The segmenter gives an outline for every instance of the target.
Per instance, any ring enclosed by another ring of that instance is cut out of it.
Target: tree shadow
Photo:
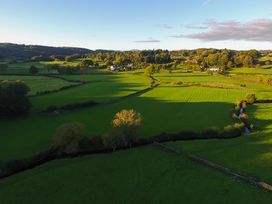
[[[93,107],[80,109],[66,112],[56,115],[49,116],[33,113],[28,117],[0,121],[1,134],[0,153],[0,160],[5,159],[15,158],[34,153],[48,147],[52,143],[52,139],[56,127],[65,123],[77,121],[85,124],[87,135],[91,136],[106,133],[111,127],[111,121],[115,113],[123,109],[134,109],[142,114],[143,118],[143,123],[139,133],[140,137],[149,137],[164,132],[177,132],[186,130],[201,131],[209,127],[217,127],[222,130],[224,126],[234,123],[230,116],[230,110],[234,104],[225,102],[184,102],[182,98],[175,101],[164,100],[161,98],[157,98],[152,95],[152,91],[145,91],[142,93],[133,95],[132,97],[126,97],[116,102]],[[115,75],[110,75],[111,82],[104,89],[110,89],[108,93],[112,100],[112,96],[121,91],[128,90],[137,90],[138,84],[137,82],[124,83],[113,76]],[[206,141],[201,144],[210,152],[218,146],[223,147],[230,142],[219,141],[205,147]],[[266,120],[258,119],[252,119],[257,125],[258,129],[264,129],[268,124],[272,122],[270,119]],[[56,99],[50,94],[46,97],[49,97],[47,105]],[[87,89],[81,93],[88,92],[87,97],[92,98]],[[72,92],[68,92],[68,96],[74,96]],[[69,98],[62,98],[65,102],[69,101]],[[257,110],[253,108],[251,113],[255,113]],[[171,88],[168,93],[162,93],[171,95]],[[118,88],[112,89],[113,84]],[[250,138],[250,136],[243,136],[243,138]],[[245,141],[252,144],[252,140]],[[45,100],[44,97],[39,100]],[[195,151],[198,151],[196,146]]]

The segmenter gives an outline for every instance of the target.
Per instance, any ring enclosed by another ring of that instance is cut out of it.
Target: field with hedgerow
[[[226,74],[185,71],[180,69],[172,72],[164,71],[147,75],[144,70],[120,72],[99,71],[74,75],[61,74],[39,75],[1,75],[0,79],[4,87],[12,86],[12,83],[25,83],[29,88],[27,95],[31,104],[31,108],[29,114],[16,117],[0,118],[0,168],[15,173],[17,167],[22,172],[0,180],[0,203],[37,203],[42,199],[44,203],[83,203],[91,200],[96,203],[164,203],[181,202],[185,199],[190,203],[197,203],[199,197],[206,203],[229,203],[236,200],[242,203],[268,203],[272,198],[271,194],[188,159],[188,155],[193,154],[225,166],[240,173],[272,183],[270,172],[272,165],[271,143],[272,139],[272,89],[269,83],[269,75],[244,69]],[[153,144],[154,141],[165,142],[166,148]],[[251,129],[246,132],[236,132],[244,128]],[[89,155],[77,157],[77,153]],[[171,148],[180,153],[172,153]],[[35,169],[29,167],[34,163]],[[123,135],[120,139],[115,135]],[[239,114],[242,108],[244,114]],[[49,159],[47,150],[51,156]]]

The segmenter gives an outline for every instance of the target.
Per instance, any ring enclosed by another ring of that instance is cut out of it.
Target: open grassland
[[[221,141],[215,140],[198,141],[194,141],[171,143],[169,143],[184,150],[182,151],[193,153],[195,154],[224,165],[232,169],[238,170],[246,175],[254,176],[259,179],[267,182],[272,183],[271,169],[272,167],[272,155],[271,151],[272,139],[272,104],[258,104],[253,107],[251,114],[257,127],[258,131],[255,132],[249,135],[234,139]]]
[[[272,194],[263,191],[235,180],[222,174],[188,160],[182,155],[176,155],[152,146],[142,148],[139,148],[107,154],[87,156],[80,158],[73,159],[57,160],[36,168],[5,179],[1,180],[0,185],[0,190],[1,204],[26,203],[87,203],[91,201],[93,203],[197,203],[201,197],[201,203],[253,203],[269,203],[272,198]],[[205,150],[209,151],[209,147]]]
[[[95,74],[94,76],[90,75],[79,76],[69,77],[65,77],[68,79],[84,81],[91,82],[72,89],[65,90],[47,95],[32,98],[31,100],[36,110],[44,110],[51,106],[62,106],[66,104],[80,102],[88,101],[103,102],[114,100],[124,96],[134,93],[143,89],[147,88],[149,84],[149,79],[142,77],[136,76],[132,78],[131,75],[124,74],[118,75],[113,74],[109,75]]]
[[[249,115],[256,127],[256,132],[234,139],[222,140],[206,140],[169,142],[168,144],[180,150],[183,154],[175,155],[152,145],[144,147],[115,152],[116,153],[85,156],[80,158],[57,160],[50,162],[31,170],[0,180],[0,203],[6,204],[19,203],[86,203],[90,201],[98,203],[198,203],[201,197],[201,203],[269,203],[272,199],[272,194],[261,190],[188,160],[186,155],[191,153],[218,163],[247,175],[272,183],[271,168],[272,162],[272,103],[263,103],[249,106]],[[31,98],[35,110],[27,117],[14,119],[0,120],[0,151],[0,160],[17,158],[34,153],[46,148],[51,144],[53,135],[56,127],[64,123],[76,121],[84,123],[86,127],[86,132],[90,137],[107,132],[110,128],[112,118],[117,111],[133,108],[143,115],[143,123],[139,133],[140,137],[148,137],[164,132],[176,132],[184,130],[202,131],[208,127],[216,127],[220,129],[233,122],[229,115],[235,101],[243,99],[249,93],[255,93],[259,99],[272,99],[272,87],[255,79],[260,73],[249,73],[245,70],[243,75],[236,74],[231,76],[216,75],[211,76],[203,73],[163,73],[154,75],[160,85],[150,90],[125,98],[121,97],[135,93],[148,87],[150,82],[141,72],[135,72],[131,74],[118,73],[114,74],[99,74],[62,76],[67,79],[91,82],[81,86],[59,92]],[[56,115],[52,114],[42,114],[38,112],[50,105],[59,105],[88,100],[93,100],[104,104],[93,107],[64,112]],[[118,98],[122,99],[111,103],[104,103]]]
[[[76,121],[84,123],[86,126],[87,135],[91,136],[104,133],[108,131],[111,125],[111,120],[115,113],[125,108],[132,108],[140,112],[144,118],[142,127],[140,131],[141,137],[149,137],[162,132],[176,132],[184,130],[195,130],[200,131],[206,128],[215,126],[221,129],[225,126],[232,123],[229,111],[232,108],[235,101],[243,99],[247,93],[256,93],[258,98],[264,85],[256,88],[253,87],[255,83],[249,84],[248,87],[237,89],[195,86],[178,86],[166,83],[171,79],[184,82],[213,83],[219,82],[232,84],[235,79],[218,75],[211,76],[195,74],[173,74],[163,75],[155,76],[161,81],[161,85],[149,91],[112,103],[62,113],[57,115],[49,114],[43,114],[33,111],[29,117],[1,121],[0,125],[2,133],[1,136],[1,150],[0,159],[16,158],[18,156],[29,154],[36,152],[49,146],[56,127],[64,123]],[[77,80],[93,81],[94,83],[85,84],[75,88],[43,96],[35,97],[31,99],[34,105],[33,110],[42,110],[53,104],[58,105],[89,100],[100,102],[110,101],[134,93],[147,87],[149,79],[141,75],[119,74],[101,74],[99,75],[86,75],[66,76],[67,78]],[[9,128],[16,123],[16,128]],[[24,136],[24,140],[20,139]],[[272,92],[265,92],[269,94]]]

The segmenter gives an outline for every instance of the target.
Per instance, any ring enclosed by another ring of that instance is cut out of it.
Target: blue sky
[[[229,48],[234,49],[272,49],[272,0],[266,0],[0,0],[0,42],[11,42],[15,43],[84,47],[92,49],[115,49],[119,50],[140,49],[192,49],[202,47]]]

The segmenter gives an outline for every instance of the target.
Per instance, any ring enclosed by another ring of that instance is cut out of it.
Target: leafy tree
[[[28,113],[30,111],[31,105],[29,100],[27,96],[27,94],[30,90],[28,86],[22,81],[2,81],[0,85],[0,115],[1,117],[6,116],[16,116]]]
[[[112,148],[114,152],[117,147],[126,146],[124,147],[131,146],[136,140],[137,132],[140,126],[142,121],[142,117],[141,114],[131,109],[132,110],[125,110],[125,109],[115,114],[112,124],[112,128],[111,132],[103,136],[103,143],[105,147]]]
[[[80,64],[80,67],[88,67],[95,64],[93,62],[92,60],[88,60],[87,59],[83,60]]]
[[[150,65],[146,67],[145,71],[145,75],[149,77],[150,77],[154,74],[155,68],[153,65]]]
[[[255,102],[257,99],[255,94],[248,94],[246,97],[248,103],[252,104],[255,103]]]
[[[69,123],[62,125],[56,129],[53,145],[61,152],[59,153],[64,153],[71,154],[76,153],[80,151],[80,146],[81,144],[84,140],[85,139],[84,134],[84,128],[83,124],[79,123]]]
[[[36,66],[32,65],[31,65],[29,69],[29,72],[33,75],[37,74],[39,70],[38,69]]]
[[[81,56],[78,54],[72,54],[74,55],[66,56],[65,59],[67,62],[71,62],[72,61],[80,58]]]
[[[128,110],[124,109],[116,114],[112,122],[112,126],[114,131],[123,136],[125,145],[126,147],[129,143],[130,144],[135,141],[137,133],[142,121],[142,117],[141,114],[132,109],[130,110]]]

